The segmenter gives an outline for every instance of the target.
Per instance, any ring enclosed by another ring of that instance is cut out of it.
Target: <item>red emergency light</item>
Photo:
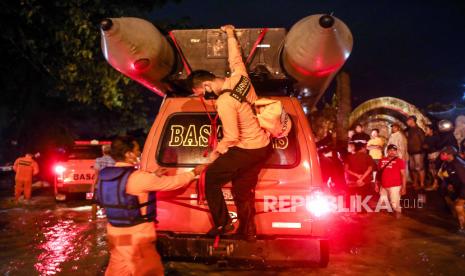
[[[56,179],[58,182],[62,182],[64,178],[64,172],[66,171],[66,167],[62,165],[55,165],[53,169],[54,172],[56,176]]]
[[[306,209],[316,217],[321,217],[326,215],[331,212],[331,208],[330,203],[326,195],[320,191],[315,191],[317,192],[312,193],[309,200],[306,203]]]
[[[74,145],[110,145],[111,143],[111,141],[107,141],[91,140],[77,140],[73,142],[76,144]]]
[[[54,168],[54,172],[58,175],[60,175],[64,173],[65,170],[66,172],[66,168],[62,165],[56,165]]]

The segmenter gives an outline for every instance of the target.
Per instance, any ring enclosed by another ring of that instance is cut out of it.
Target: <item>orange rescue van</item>
[[[281,262],[317,263],[325,267],[328,261],[328,241],[325,235],[325,223],[328,213],[328,203],[324,201],[321,174],[314,139],[308,121],[298,100],[291,96],[273,97],[281,100],[292,121],[293,128],[287,137],[272,139],[274,151],[261,172],[256,190],[256,220],[258,241],[254,244],[239,240],[222,238],[218,247],[214,248],[214,241],[204,235],[212,226],[207,205],[199,199],[197,183],[192,183],[184,189],[157,194],[157,233],[161,254],[166,257],[175,258],[243,260],[272,263]],[[211,124],[204,107],[198,97],[183,97],[181,98],[166,98],[161,107],[145,143],[141,161],[141,170],[153,170],[159,167],[169,168],[171,175],[192,169],[196,165],[209,162],[204,153],[207,148]],[[232,218],[236,214],[231,192],[231,185],[228,184],[222,189]],[[214,118],[214,100],[206,101],[208,110]],[[221,140],[221,124],[217,130]]]

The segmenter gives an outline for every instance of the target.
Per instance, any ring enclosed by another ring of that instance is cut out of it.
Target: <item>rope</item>
[[[180,47],[178,44],[176,39],[172,31],[168,33],[173,42],[177,50],[183,64],[183,66],[188,76],[189,75],[191,74],[191,69],[187,61],[184,56]]]
[[[254,44],[247,58],[246,63],[247,64],[249,64],[251,61],[256,50],[258,46],[262,41],[264,37],[268,30],[268,28],[263,28],[261,31],[261,32]]]

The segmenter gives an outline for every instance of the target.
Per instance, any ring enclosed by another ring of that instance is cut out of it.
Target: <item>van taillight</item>
[[[319,191],[314,191],[310,196],[306,203],[306,209],[316,217],[321,217],[327,215],[331,210],[331,206],[328,198],[323,192]]]
[[[60,176],[61,175],[65,172],[66,168],[64,166],[60,165],[56,165],[54,168],[54,170],[55,174]]]

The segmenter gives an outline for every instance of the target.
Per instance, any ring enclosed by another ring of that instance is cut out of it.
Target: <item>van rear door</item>
[[[293,122],[293,128],[287,137],[272,140],[274,152],[259,175],[259,180],[256,191],[256,203],[257,213],[256,220],[258,234],[273,235],[311,235],[311,218],[305,207],[305,198],[312,191],[312,182],[319,179],[319,169],[316,158],[316,154],[310,153],[316,149],[307,145],[313,145],[312,136],[304,115],[296,99],[285,97],[281,99]],[[169,168],[171,174],[179,173],[189,169],[198,164],[208,163],[208,158],[205,154],[208,146],[208,138],[211,131],[210,120],[199,100],[195,98],[168,98],[162,106],[146,142],[142,159],[142,168],[153,170],[159,167]],[[197,185],[192,184],[185,188],[177,191],[158,193],[159,202],[158,207],[158,230],[185,233],[205,233],[211,227],[208,206],[198,202]],[[222,189],[232,216],[236,214],[229,183]],[[211,117],[215,115],[213,106],[214,102],[210,102],[208,107]],[[221,121],[216,131],[221,140]]]

